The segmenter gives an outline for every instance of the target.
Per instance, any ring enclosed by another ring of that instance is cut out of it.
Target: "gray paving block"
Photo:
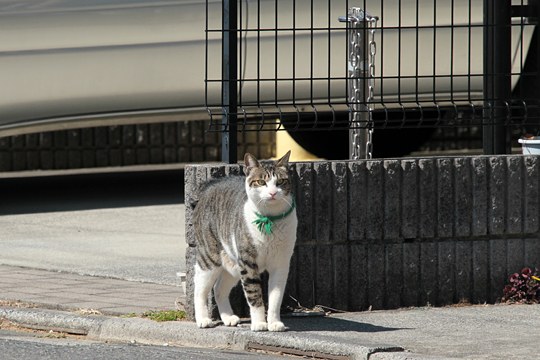
[[[385,276],[385,245],[371,244],[368,247],[367,263],[368,267],[368,304],[374,308],[372,309],[383,309],[385,304],[385,285],[386,281]]]
[[[434,238],[435,234],[435,229],[437,226],[437,220],[436,205],[438,200],[436,176],[436,170],[435,161],[432,159],[419,159],[419,191],[420,195],[419,200],[419,236],[424,239]]]
[[[194,278],[195,254],[195,248],[190,245],[186,250],[186,289],[185,293],[186,299],[185,310],[189,319],[192,320],[194,319],[194,309],[193,305],[194,287],[193,276]]]
[[[348,215],[349,211],[348,206],[348,189],[347,164],[343,162],[334,162],[331,164],[332,202],[332,235],[331,233],[332,242],[339,244],[347,243],[348,228]]]
[[[316,247],[312,245],[303,244],[298,246],[297,247],[299,265],[303,271],[298,272],[298,284],[297,288],[298,294],[298,299],[301,303],[302,306],[311,307],[317,304],[315,289],[315,274],[316,262],[315,251]]]
[[[189,246],[194,246],[195,242],[193,225],[191,221],[194,206],[198,200],[199,190],[202,184],[206,182],[209,177],[206,167],[202,166],[198,166],[190,167],[186,167],[185,190],[185,200],[186,208],[185,217],[186,237],[186,241]]]
[[[523,221],[523,204],[524,200],[523,177],[523,156],[511,156],[506,158],[507,164],[507,177],[506,182],[507,186],[506,213],[506,234],[522,234],[524,226]]]
[[[455,285],[455,275],[456,271],[455,260],[455,247],[456,245],[454,241],[444,241],[438,243],[438,274],[437,278],[438,296],[437,305],[445,305],[454,303]]]
[[[348,305],[350,286],[350,279],[353,275],[348,271],[349,267],[349,247],[346,245],[334,245],[332,248],[332,259],[333,267],[332,265],[333,281],[333,292],[332,307],[341,310],[345,310],[349,309],[349,303]]]
[[[454,206],[454,183],[453,178],[454,166],[452,159],[441,158],[443,159],[436,159],[437,171],[437,233],[438,237],[452,237],[455,218]]]
[[[79,168],[83,167],[82,166],[82,155],[80,151],[69,150],[68,153],[68,165],[70,169]],[[39,162],[37,157],[38,153],[37,152],[33,153],[33,154],[29,152],[29,156],[28,163],[29,168],[36,169],[39,167]]]
[[[503,234],[505,230],[505,212],[507,203],[506,202],[507,178],[507,165],[505,159],[501,157],[490,157],[488,162],[489,166],[488,170],[489,172],[489,197],[488,218],[488,225],[489,233],[493,235]]]
[[[2,287],[3,292],[4,291],[17,292],[30,294],[37,293],[41,293],[47,291],[56,291],[54,292],[70,291],[70,287],[65,285],[50,286],[46,285],[41,285],[37,286],[30,282],[19,282],[18,285],[14,282],[10,282],[5,280],[1,283],[6,286]]]
[[[52,132],[46,132],[44,133],[40,133],[39,137],[39,141],[40,147],[48,148],[49,147],[53,146],[53,139],[54,133]],[[87,137],[88,136],[84,136],[83,139],[83,145],[86,145]],[[88,135],[88,134],[83,131],[83,135]],[[93,142],[93,136],[91,141]]]
[[[524,251],[525,255],[524,262],[524,266],[526,266],[540,270],[540,240],[539,236],[534,238],[528,238],[524,239]]]
[[[505,240],[501,239],[489,240],[490,248],[489,247],[490,270],[489,278],[490,286],[489,302],[496,302],[503,296],[503,289],[506,283],[507,277],[507,269],[506,265],[507,251],[507,244]]]
[[[367,173],[367,203],[368,205],[366,221],[366,238],[369,240],[377,240],[383,238],[384,216],[384,169],[382,161],[367,161],[366,165]]]
[[[370,206],[367,199],[367,169],[365,161],[360,161],[356,162],[348,162],[348,183],[349,181],[348,190],[349,217],[348,230],[348,241],[361,241],[365,240],[367,224],[367,216]]]
[[[143,148],[137,148],[135,153],[136,157],[136,164],[149,164],[150,162],[150,156],[149,149],[145,147]]]
[[[34,294],[37,295],[30,298],[31,302],[41,304],[62,305],[73,302],[76,300],[72,298],[68,298],[61,296],[54,296],[39,294]],[[83,300],[85,299],[80,299]]]
[[[44,275],[43,274],[39,274],[28,272],[18,272],[11,275],[9,276],[22,282],[29,282],[27,281],[37,282],[42,280],[46,280],[48,279],[44,279]]]
[[[331,164],[328,162],[315,162],[313,168],[315,173],[314,182],[315,184],[314,191],[316,195],[313,200],[314,212],[314,222],[315,234],[314,234],[318,244],[325,244],[330,241],[331,233],[331,228],[334,215],[334,210],[332,207],[332,181]]]
[[[536,156],[526,156],[524,159],[525,168],[524,177],[525,178],[523,199],[524,205],[523,213],[524,231],[526,233],[534,233],[539,231],[540,215],[539,211],[540,209],[540,164],[540,158]]]
[[[525,245],[523,239],[507,239],[507,273],[512,273],[520,271],[524,267],[525,261]],[[537,260],[540,261],[540,259]]]
[[[16,171],[21,171],[26,169],[27,168],[26,153],[22,151],[12,151],[12,162],[13,170]]]
[[[4,151],[0,151],[0,171],[11,171],[12,169],[12,162],[10,154],[10,152]]]
[[[402,305],[407,307],[410,306],[419,306],[419,290],[421,286],[420,279],[420,243],[416,242],[417,243],[403,243],[403,286],[402,297],[403,301]]]
[[[365,310],[369,307],[367,294],[369,278],[368,267],[368,256],[367,245],[354,243],[350,247],[350,265],[349,294],[349,303],[352,309]]]
[[[95,301],[97,300],[87,301],[82,300],[80,301],[76,301],[77,300],[70,302],[71,301],[64,302],[60,305],[63,307],[74,309],[87,309],[100,310],[107,307],[118,307],[118,304],[105,302]]]
[[[54,169],[54,155],[53,151],[43,150],[41,151],[40,152],[40,160],[41,168],[44,170],[50,170]]]
[[[473,277],[473,242],[468,240],[462,241],[457,240],[455,244],[455,292],[456,296],[455,300],[459,301],[463,300],[472,301]]]
[[[226,168],[226,175],[229,176],[245,176],[243,166],[234,164],[235,165],[228,165]]]
[[[488,231],[488,207],[489,203],[488,182],[488,172],[487,157],[473,157],[472,160],[472,235],[485,235]]]
[[[104,167],[111,166],[109,156],[109,151],[105,149],[99,149],[95,151],[96,166],[100,167]]]
[[[390,309],[402,306],[401,296],[402,296],[404,286],[403,281],[403,244],[387,244],[385,247],[385,260],[386,264],[385,275],[385,308]]]
[[[401,165],[399,160],[386,160],[383,162],[384,170],[384,187],[383,191],[384,201],[384,221],[383,219],[384,228],[383,233],[386,240],[398,239],[400,237],[401,221],[401,195],[403,191],[401,187]]]
[[[208,179],[217,179],[226,176],[226,170],[225,172],[226,167],[223,165],[210,165],[207,169],[207,175]]]
[[[332,250],[333,246],[318,244],[316,248],[316,263],[315,282],[316,302],[319,304],[324,304],[328,306],[334,307],[333,300],[334,281],[333,261]]]
[[[314,183],[314,171],[311,163],[299,163],[294,167],[293,176],[296,188],[297,214],[298,219],[297,240],[297,244],[308,243],[312,242],[314,238],[314,204],[313,195]]]
[[[183,122],[179,122],[176,131],[176,136],[180,144],[188,144],[191,142],[191,138],[190,133],[191,135],[190,128],[190,124],[192,124],[192,122],[184,121]]]
[[[78,309],[95,310],[100,312],[104,314],[121,315],[125,315],[134,313],[137,314],[141,314],[146,311],[151,310],[158,310],[156,309],[150,309],[141,307],[133,306],[119,306],[116,304],[110,304],[104,303],[98,304],[90,302],[78,302],[65,304],[63,305],[68,308]]]
[[[420,187],[418,181],[418,164],[416,160],[410,159],[405,159],[401,161],[402,172],[401,195],[401,233],[404,239],[415,239],[418,237],[419,223],[419,189]]]
[[[471,165],[470,158],[455,158],[454,163],[455,200],[455,236],[460,237],[470,236],[471,233],[473,205],[472,198],[472,186]]]
[[[429,304],[433,305],[437,305],[439,284],[438,281],[438,244],[435,242],[420,243],[420,282],[421,286],[420,291],[420,304],[425,305]]]
[[[124,166],[133,165],[137,164],[136,163],[136,151],[133,149],[123,149],[122,152],[122,162]]]
[[[29,169],[39,169],[39,151],[35,150],[28,150],[26,153],[26,160],[28,168]],[[79,160],[76,164],[76,167],[80,167],[80,152],[76,151]],[[69,156],[72,152],[70,151],[68,155]],[[71,160],[69,160],[70,162],[71,164]]]
[[[473,280],[473,289],[472,300],[473,304],[483,303],[489,300],[490,277],[489,276],[490,272],[489,253],[489,240],[478,240],[473,242],[472,243]]]

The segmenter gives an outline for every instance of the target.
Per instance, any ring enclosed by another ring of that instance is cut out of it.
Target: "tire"
[[[349,130],[345,128],[337,130],[323,127],[316,130],[303,130],[298,128],[295,120],[289,118],[288,121],[282,121],[290,135],[301,147],[318,157],[330,160],[343,160],[349,158]],[[414,151],[418,150],[432,135],[435,129],[433,128],[376,128],[373,135],[374,152],[373,156],[377,158],[402,157],[407,155]],[[384,119],[386,116],[403,118],[402,112],[396,112],[392,114],[378,113],[374,114],[375,121]],[[319,121],[327,125],[331,120],[331,115],[319,115]],[[340,124],[346,124],[348,120],[348,113],[342,113],[338,115]],[[407,114],[407,121],[411,124],[417,120],[418,116],[414,117],[414,114]],[[306,119],[302,118],[307,123],[313,123]],[[429,116],[433,117],[435,113],[431,112]]]

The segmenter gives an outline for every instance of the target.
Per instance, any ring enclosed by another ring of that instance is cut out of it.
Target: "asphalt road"
[[[179,170],[162,171],[50,176],[0,179],[0,264],[21,266],[89,275],[105,276],[129,280],[175,285],[180,283],[177,273],[185,271],[185,251],[183,190],[184,186],[183,171]]]
[[[175,360],[179,359],[194,360],[223,360],[238,359],[253,360],[257,359],[272,360],[282,360],[284,357],[277,356],[227,351],[212,349],[201,349],[167,346],[148,346],[137,344],[121,344],[103,343],[81,339],[57,339],[50,337],[45,333],[36,336],[21,332],[0,330],[0,353],[3,360],[85,360],[89,359],[142,360],[150,359],[161,360]]]

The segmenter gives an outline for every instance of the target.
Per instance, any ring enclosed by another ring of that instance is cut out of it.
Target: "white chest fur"
[[[296,241],[297,217],[295,209],[285,217],[274,221],[273,222],[271,235],[260,231],[254,222],[257,218],[256,212],[249,202],[244,207],[244,217],[251,236],[254,241],[258,255],[257,260],[260,270],[270,270],[277,267],[288,266],[294,247]]]

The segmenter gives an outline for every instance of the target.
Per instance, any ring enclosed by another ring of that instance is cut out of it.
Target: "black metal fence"
[[[363,141],[371,142],[371,130],[391,130],[478,127],[482,134],[484,152],[490,154],[510,152],[510,134],[537,133],[540,122],[540,79],[538,75],[538,55],[540,44],[537,27],[539,8],[537,0],[361,0],[355,1],[333,0],[233,0],[207,1],[206,48],[206,103],[211,120],[210,130],[224,132],[223,160],[235,162],[235,134],[239,131],[287,130],[293,132],[347,130],[359,132]]]

